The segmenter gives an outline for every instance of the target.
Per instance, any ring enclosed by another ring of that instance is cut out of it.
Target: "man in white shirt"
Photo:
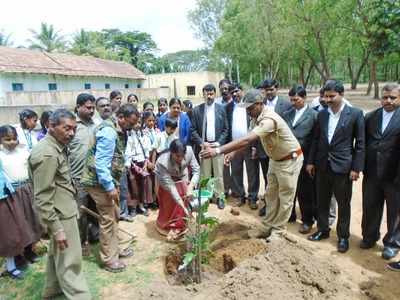
[[[215,148],[224,145],[228,139],[229,131],[229,127],[225,107],[215,102],[215,98],[216,90],[215,86],[211,84],[207,84],[203,89],[203,93],[205,102],[197,106],[193,109],[192,126],[191,128],[192,142],[197,155],[202,149]],[[207,177],[213,176],[215,180],[215,196],[217,204],[220,209],[224,209],[224,191],[223,172],[224,164],[222,155],[214,158],[200,160],[201,170],[202,176]]]
[[[359,174],[364,169],[365,147],[365,131],[363,114],[361,110],[344,104],[343,100],[344,86],[339,80],[328,80],[324,86],[324,97],[330,108],[319,112],[314,136],[308,160],[307,170],[311,177],[316,176],[317,194],[318,231],[309,236],[309,240],[316,241],[329,238],[329,211],[332,194],[336,197],[339,212],[336,231],[338,238],[337,250],[344,254],[349,248],[350,224],[352,188],[352,182],[358,180]]]

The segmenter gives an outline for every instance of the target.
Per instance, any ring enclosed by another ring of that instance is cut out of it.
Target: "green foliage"
[[[37,31],[30,29],[31,35],[32,33],[33,38],[27,41],[30,43],[29,49],[36,49],[48,52],[60,51],[64,51],[66,47],[66,43],[63,36],[61,35],[60,31],[56,30],[53,25],[42,22],[41,26],[39,31]]]

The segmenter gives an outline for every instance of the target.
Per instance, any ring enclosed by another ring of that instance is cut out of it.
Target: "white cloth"
[[[156,152],[159,153],[163,152],[169,149],[169,147],[173,140],[179,139],[179,138],[176,133],[169,135],[164,131],[162,132],[161,132],[157,135]]]
[[[342,112],[345,106],[345,105],[343,102],[342,105],[337,113],[334,113],[329,106],[328,111],[329,115],[328,128],[328,139],[329,143],[331,143],[334,133],[340,118]]]
[[[32,149],[38,142],[36,134],[33,130],[30,131],[26,129],[23,129],[20,125],[16,125],[18,126],[15,126],[17,132],[19,144],[24,146],[30,153]]]
[[[388,112],[386,112],[383,108],[382,113],[383,111],[382,118],[382,123],[381,131],[383,134],[388,125],[394,113],[394,111]]]
[[[232,139],[235,140],[247,135],[248,131],[247,120],[247,115],[246,108],[240,107],[236,104],[235,105],[233,110],[232,123]]]
[[[307,105],[304,106],[304,107],[298,110],[296,108],[295,116],[293,121],[292,126],[295,126],[298,121],[303,114],[307,108]]]
[[[270,100],[267,100],[266,102],[266,106],[272,108],[274,111],[275,109],[275,107],[277,103],[278,97],[279,96],[275,96],[274,99]]]
[[[0,151],[0,159],[2,163],[4,172],[9,179],[13,182],[25,181],[29,179],[28,170],[28,160],[30,153],[24,145],[19,145],[11,152],[3,148]]]
[[[325,108],[321,105],[320,104],[320,97],[318,97],[320,96],[316,97],[312,100],[311,104],[311,108],[313,108],[318,107],[318,111],[320,111],[324,109]],[[345,104],[350,107],[352,107],[352,105],[347,99],[343,98],[342,100],[344,104]]]
[[[139,131],[132,130],[128,135],[127,144],[125,152],[125,166],[130,167],[132,162],[143,162],[149,158],[149,154],[152,149],[152,145],[149,136],[145,134],[143,134]]]
[[[207,141],[212,142],[213,142],[216,140],[215,135],[215,103],[214,101],[211,105],[205,104],[206,116],[206,137]]]

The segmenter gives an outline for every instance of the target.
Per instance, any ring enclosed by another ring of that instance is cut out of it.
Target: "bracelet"
[[[217,147],[216,149],[215,147],[215,152],[217,156],[221,154],[221,151],[219,147]]]

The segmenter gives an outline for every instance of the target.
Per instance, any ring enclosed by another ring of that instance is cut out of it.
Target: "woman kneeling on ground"
[[[174,140],[169,147],[169,151],[164,153],[158,158],[155,169],[156,179],[159,186],[158,191],[159,209],[159,213],[156,224],[157,229],[161,235],[166,235],[168,240],[175,240],[182,236],[186,231],[186,226],[185,217],[189,216],[188,205],[188,201],[191,197],[193,189],[199,181],[200,175],[200,168],[198,163],[190,146],[186,146],[179,140]],[[188,167],[190,166],[192,174],[191,180],[189,182]]]

